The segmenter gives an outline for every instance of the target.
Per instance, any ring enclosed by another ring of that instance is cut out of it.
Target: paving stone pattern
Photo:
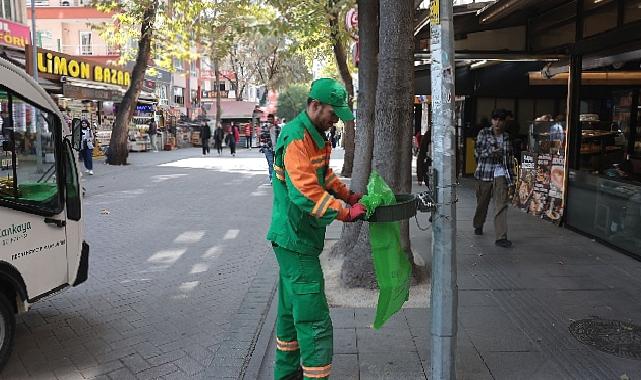
[[[274,291],[276,273],[273,255],[265,237],[269,222],[271,206],[271,188],[267,185],[266,162],[258,152],[239,151],[238,157],[201,157],[197,148],[168,152],[131,154],[131,166],[112,167],[96,163],[95,176],[83,178],[86,195],[85,209],[86,237],[91,246],[89,281],[83,285],[36,304],[31,311],[18,319],[15,350],[0,379],[147,379],[238,378]],[[177,160],[179,165],[159,166]]]
[[[509,234],[515,245],[510,249],[496,248],[492,223],[486,223],[484,236],[473,235],[471,222],[475,206],[473,182],[464,179],[459,189],[457,245],[459,302],[456,370],[458,379],[482,380],[525,379],[541,380],[556,379],[641,379],[641,361],[617,357],[580,343],[567,330],[573,321],[596,317],[641,323],[641,301],[638,290],[641,286],[641,263],[576,233],[512,209],[509,216]],[[425,308],[407,308],[398,313],[380,330],[373,330],[374,309],[339,308],[331,310],[335,336],[333,378],[369,380],[390,379],[424,379],[430,377],[431,332],[431,311]],[[430,232],[420,233],[414,229],[412,233],[413,248],[429,262]],[[273,337],[261,365],[259,378],[269,378],[273,370],[275,343]],[[263,330],[273,335],[272,326]]]

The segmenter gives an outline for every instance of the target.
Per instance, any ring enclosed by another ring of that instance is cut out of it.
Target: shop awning
[[[84,100],[112,101],[117,102],[121,101],[126,89],[120,86],[100,83],[67,77],[62,77],[61,81],[63,85],[63,96],[74,99]]]
[[[256,104],[255,102],[235,101],[221,101],[221,109],[222,113],[221,118],[223,120],[252,119],[253,112],[255,108]],[[215,117],[216,112],[216,108],[215,103],[210,103],[211,105],[205,107],[206,115],[211,118]]]
[[[614,72],[583,72],[581,81],[582,85],[606,85],[610,86],[623,85],[641,85],[641,72],[631,71],[618,71]],[[543,75],[543,73],[539,71],[540,72],[528,72],[530,85],[560,85],[567,86],[569,75],[569,73],[561,73],[549,78]]]

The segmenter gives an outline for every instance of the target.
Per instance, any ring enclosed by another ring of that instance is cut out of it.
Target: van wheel
[[[12,352],[13,348],[16,326],[15,315],[10,303],[4,294],[0,293],[0,370],[4,367]]]

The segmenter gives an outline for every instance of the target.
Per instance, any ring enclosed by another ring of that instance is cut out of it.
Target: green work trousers
[[[302,368],[304,379],[325,379],[329,378],[333,353],[333,333],[329,310],[324,290],[324,280],[320,261],[318,256],[299,253],[275,246],[274,250],[280,268],[278,294],[278,314],[276,326],[277,349],[274,373],[274,379],[279,380],[295,378]]]

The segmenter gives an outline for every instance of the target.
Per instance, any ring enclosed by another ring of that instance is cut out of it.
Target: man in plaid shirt
[[[492,125],[480,131],[475,144],[475,156],[477,160],[477,168],[474,175],[477,180],[476,188],[477,206],[473,222],[475,235],[483,235],[483,225],[486,219],[490,199],[494,197],[495,209],[494,221],[496,234],[496,245],[505,248],[511,247],[512,243],[507,238],[507,214],[509,201],[508,188],[514,185],[514,160],[512,143],[509,135],[505,130],[506,110],[494,110],[492,117]]]

